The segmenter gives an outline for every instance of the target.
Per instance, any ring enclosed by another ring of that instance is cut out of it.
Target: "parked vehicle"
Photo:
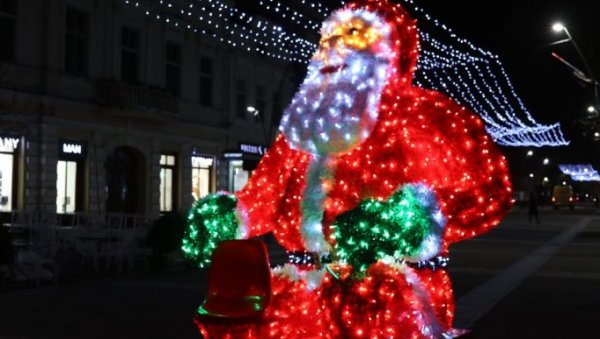
[[[552,199],[552,203],[555,210],[561,207],[569,207],[572,211],[575,206],[575,201],[572,188],[570,185],[555,185],[553,188]]]

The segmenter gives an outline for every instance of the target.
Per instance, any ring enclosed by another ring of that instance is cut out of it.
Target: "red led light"
[[[446,256],[450,244],[488,231],[498,223],[511,205],[511,188],[506,161],[485,130],[482,121],[473,113],[439,92],[411,86],[418,53],[418,41],[415,23],[401,7],[384,0],[366,0],[350,3],[347,8],[364,9],[379,14],[391,27],[392,44],[400,49],[393,57],[393,69],[381,96],[377,123],[368,138],[350,151],[337,155],[329,165],[333,172],[333,178],[321,184],[326,196],[323,202],[322,231],[325,239],[334,244],[331,226],[339,215],[354,208],[362,201],[369,198],[385,200],[404,184],[422,183],[431,188],[437,197],[446,225],[440,256]],[[388,265],[378,262],[370,267],[362,280],[341,279],[337,280],[326,274],[320,285],[312,289],[301,279],[294,281],[282,276],[274,276],[272,302],[262,322],[248,330],[250,325],[210,325],[209,332],[216,337],[225,337],[245,333],[242,337],[280,338],[337,338],[430,337],[423,333],[423,326],[444,331],[451,329],[454,312],[454,301],[449,277],[445,269],[413,269]],[[280,134],[253,174],[245,188],[235,194],[243,211],[249,238],[272,231],[279,243],[289,251],[306,251],[307,247],[301,231],[307,174],[313,155],[293,148],[285,135]]]

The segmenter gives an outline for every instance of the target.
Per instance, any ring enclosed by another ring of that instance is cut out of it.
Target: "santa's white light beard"
[[[365,140],[371,132],[377,119],[379,99],[387,76],[388,64],[386,60],[374,56],[368,52],[351,52],[344,58],[332,54],[327,65],[320,60],[313,60],[309,66],[307,77],[296,94],[290,106],[286,110],[279,129],[286,137],[293,148],[324,156],[346,152]],[[321,70],[328,65],[339,66],[336,71],[322,74]]]
[[[350,150],[366,139],[373,129],[377,120],[379,103],[382,91],[388,76],[388,60],[379,58],[367,52],[354,52],[342,59],[335,55],[331,55],[329,64],[340,67],[334,73],[322,73],[321,70],[327,65],[319,60],[313,60],[309,66],[307,77],[285,113],[280,128],[293,148],[299,149],[313,154],[306,177],[306,184],[301,205],[302,217],[301,233],[307,250],[319,253],[329,252],[331,248],[324,236],[321,222],[324,213],[323,204],[326,194],[323,190],[323,181],[334,179],[335,170],[330,159],[339,154]]]

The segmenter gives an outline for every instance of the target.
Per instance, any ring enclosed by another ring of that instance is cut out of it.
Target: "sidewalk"
[[[41,287],[28,287],[0,290],[0,339],[41,339],[128,338],[157,338],[199,339],[198,333],[192,319],[196,309],[204,299],[208,277],[208,269],[188,269],[182,260],[170,264],[160,273],[141,273],[122,277],[88,278],[69,284],[46,285]],[[275,243],[267,241],[272,265],[283,263],[287,258],[285,252]]]

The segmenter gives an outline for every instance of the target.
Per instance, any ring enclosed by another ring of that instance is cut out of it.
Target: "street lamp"
[[[534,155],[532,154],[534,154],[532,150],[528,150],[527,155],[529,157]]]
[[[264,138],[265,146],[268,147],[269,141],[268,135],[264,125],[264,123],[261,116],[260,111],[253,106],[247,106],[247,111],[252,114],[255,118],[257,118],[259,123],[261,126],[263,133]]]
[[[573,38],[566,26],[559,22],[553,24],[552,28],[556,33],[564,32],[568,38],[566,41],[570,41],[572,43],[576,50],[585,67],[588,74],[585,80],[588,80],[594,87],[595,108],[599,108],[598,87],[599,83],[595,79],[591,68],[584,55],[576,42]],[[565,61],[558,57],[559,60],[571,67],[573,67]]]
[[[562,23],[558,22],[557,22],[553,24],[552,28],[555,32],[559,32],[565,30],[566,28]]]
[[[259,112],[256,108],[252,106],[248,106],[247,109],[248,112],[253,114],[254,117],[258,116]]]
[[[549,159],[547,158],[546,157],[543,161],[544,166],[545,165],[548,165],[549,163]]]

